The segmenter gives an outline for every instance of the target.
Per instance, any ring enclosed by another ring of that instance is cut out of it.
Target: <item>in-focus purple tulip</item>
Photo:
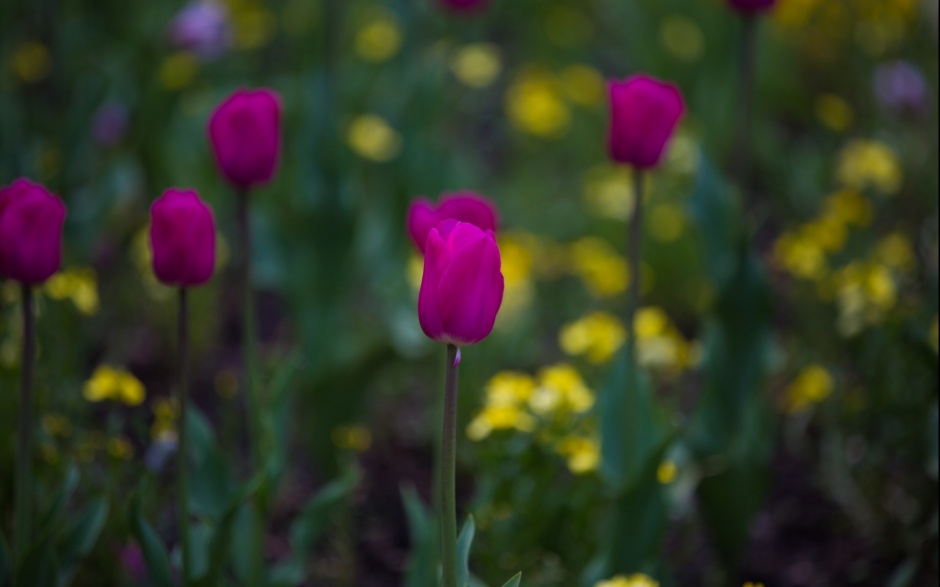
[[[499,249],[492,230],[485,231],[470,223],[447,220],[429,231],[426,243],[423,277],[419,293],[418,310],[420,325],[429,338],[443,343],[464,346],[478,343],[490,334],[503,298],[504,286]]]
[[[20,177],[10,185],[0,188],[0,276],[30,285],[44,282],[60,269],[62,255],[62,230],[66,214],[64,202],[41,185]]]
[[[216,162],[221,172],[232,185],[243,190],[266,183],[273,177],[278,161],[281,141],[280,126],[281,100],[277,93],[269,89],[251,90],[240,89],[236,91],[218,106],[211,116],[208,129]]]
[[[728,4],[735,10],[743,14],[750,15],[770,10],[774,7],[778,0],[727,0]]]
[[[170,25],[169,34],[171,43],[178,48],[191,51],[204,60],[210,60],[218,57],[225,53],[230,44],[232,35],[227,10],[221,3],[211,0],[198,0],[185,6],[174,18]]]
[[[444,195],[437,206],[427,198],[419,198],[413,201],[409,208],[407,216],[407,227],[412,240],[421,252],[425,252],[425,243],[431,230],[446,220],[455,220],[472,224],[485,231],[497,231],[499,223],[498,211],[494,203],[475,192],[466,191]]]
[[[656,166],[661,160],[667,144],[684,112],[684,102],[679,89],[675,86],[645,75],[637,75],[626,80],[609,82],[610,115],[608,143],[610,157],[616,162],[630,164],[639,169],[648,169]]]
[[[200,199],[196,191],[170,188],[151,205],[150,241],[154,273],[160,281],[167,285],[185,287],[202,285],[212,277],[215,266],[216,233],[213,213],[210,207]]]
[[[458,12],[472,12],[483,8],[490,0],[438,0],[444,7],[450,10]]]
[[[899,113],[918,113],[927,109],[929,97],[929,87],[921,71],[911,63],[904,61],[897,61],[877,67],[873,80],[875,94],[880,104],[884,107]]]

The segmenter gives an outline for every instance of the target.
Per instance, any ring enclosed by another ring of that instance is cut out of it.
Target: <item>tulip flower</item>
[[[471,223],[447,220],[430,231],[426,243],[424,270],[419,296],[418,307],[420,324],[426,335],[433,340],[456,346],[464,346],[478,343],[491,333],[502,300],[504,287],[499,250],[492,230],[484,231]]]
[[[185,287],[202,285],[212,277],[215,265],[216,230],[213,213],[210,207],[200,199],[196,191],[170,188],[151,206],[150,242],[153,255],[153,269],[159,280],[165,284]]]
[[[681,93],[675,86],[644,75],[636,75],[624,81],[613,81],[609,83],[610,108],[611,113],[608,131],[608,144],[610,157],[619,163],[630,164],[641,170],[653,168],[659,164],[667,145],[684,111],[684,104]]]
[[[58,271],[61,263],[62,245],[62,230],[67,210],[62,201],[43,186],[22,178],[0,189],[0,276],[29,285],[42,283]]]
[[[772,9],[778,0],[727,0],[730,7],[745,15],[751,15]]]
[[[488,2],[488,0],[439,0],[442,5],[446,8],[456,12],[471,12],[483,8]]]
[[[211,117],[208,128],[208,132],[216,162],[221,172],[232,185],[243,191],[255,186],[267,183],[273,176],[278,162],[281,140],[279,127],[281,110],[280,98],[274,91],[266,89],[252,91],[240,89],[231,95],[216,108]]]
[[[424,198],[420,198],[414,201],[409,208],[407,218],[407,227],[412,240],[420,251],[424,254],[426,241],[431,230],[446,220],[455,220],[472,224],[483,230],[497,231],[499,223],[498,213],[494,204],[487,199],[473,192],[467,191],[444,195],[437,207],[431,201]]]

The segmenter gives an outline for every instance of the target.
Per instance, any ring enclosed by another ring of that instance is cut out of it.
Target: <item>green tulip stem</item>
[[[241,250],[241,266],[240,271],[243,319],[242,328],[242,343],[247,414],[249,433],[249,443],[254,471],[258,472],[264,469],[262,427],[262,413],[257,388],[257,367],[255,345],[256,332],[254,300],[252,284],[252,253],[249,212],[249,190],[241,190],[238,194],[238,225]],[[254,497],[253,551],[250,567],[251,585],[262,585],[264,560],[265,506],[263,496],[258,495]]]
[[[631,274],[626,313],[627,346],[630,364],[635,364],[637,343],[636,345],[635,318],[639,306],[641,294],[642,260],[642,247],[644,212],[644,174],[641,170],[634,168],[633,173],[633,186],[634,206],[630,221],[628,240],[628,251],[629,269]]]
[[[178,472],[177,470],[179,528],[182,556],[182,584],[187,585],[191,577],[191,551],[189,525],[190,516],[188,507],[189,499],[188,476],[189,441],[187,428],[188,408],[189,366],[189,336],[188,319],[189,314],[188,291],[182,286],[179,291],[178,326],[178,345],[177,343],[179,378],[178,384],[179,418],[178,428],[179,442],[177,456]]]
[[[442,569],[443,574],[442,587],[457,587],[457,531],[456,508],[456,452],[459,349],[450,343],[447,347],[447,358],[445,387],[440,486],[441,493]]]
[[[735,177],[745,197],[745,203],[749,199],[751,166],[751,144],[753,99],[755,87],[758,18],[747,15],[742,17],[742,33],[740,39],[737,110],[739,119],[732,157]]]
[[[33,419],[33,383],[35,352],[35,320],[33,304],[33,290],[31,285],[23,284],[21,288],[22,302],[23,330],[22,364],[19,409],[15,488],[15,560],[21,563],[31,543],[33,531]]]

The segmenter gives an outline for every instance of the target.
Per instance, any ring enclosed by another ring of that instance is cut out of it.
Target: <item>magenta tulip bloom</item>
[[[488,2],[488,0],[439,0],[443,6],[451,10],[459,12],[470,12],[483,8]]]
[[[426,243],[424,270],[418,301],[419,320],[423,331],[432,340],[463,347],[480,342],[491,332],[502,301],[504,286],[499,249],[492,230],[485,231],[470,223],[447,220],[430,230]]]
[[[630,164],[639,169],[648,169],[656,166],[662,158],[666,145],[684,112],[684,104],[681,93],[675,86],[645,75],[636,75],[625,81],[609,81],[610,113],[608,144],[610,157],[619,163]]]
[[[37,284],[43,282],[57,272],[61,265],[62,245],[62,230],[66,214],[66,208],[62,201],[43,186],[22,178],[0,189],[0,276],[27,284]]]
[[[211,116],[208,131],[216,162],[221,172],[231,184],[240,189],[245,189],[266,183],[273,177],[278,162],[280,147],[280,98],[274,91],[266,89],[252,91],[248,90],[237,90],[218,106]]]
[[[499,223],[498,213],[494,203],[480,195],[469,191],[444,195],[436,207],[429,199],[422,198],[416,199],[409,208],[407,218],[407,227],[412,240],[421,252],[425,253],[425,245],[428,235],[432,229],[446,220],[455,220],[472,224],[485,231],[497,231]]]
[[[150,240],[154,272],[160,281],[167,285],[184,287],[201,285],[212,277],[215,266],[216,233],[213,213],[210,207],[200,199],[196,191],[170,188],[151,206]]]
[[[734,9],[743,14],[750,15],[772,9],[778,0],[727,0],[728,4]]]

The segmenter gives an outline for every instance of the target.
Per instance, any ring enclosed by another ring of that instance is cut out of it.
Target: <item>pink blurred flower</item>
[[[175,16],[170,25],[169,32],[170,41],[175,47],[191,51],[195,53],[204,60],[211,60],[225,53],[230,44],[232,35],[228,12],[222,4],[212,0],[200,0],[191,3],[186,6]]]
[[[490,1],[488,0],[438,0],[445,8],[459,12],[469,12],[481,9]]]
[[[772,9],[778,0],[727,0],[728,4],[734,9],[741,13],[749,15]]]
[[[145,560],[141,548],[135,543],[127,543],[119,552],[119,560],[121,566],[128,576],[138,583],[142,583],[146,581],[148,576]]]
[[[898,112],[909,112],[914,113],[921,112],[927,108],[930,92],[927,82],[919,69],[911,63],[904,61],[895,61],[878,67],[875,71],[873,81],[875,94],[880,104],[889,109]]]
[[[407,216],[407,226],[410,236],[417,247],[423,254],[428,235],[431,230],[445,220],[451,219],[472,224],[483,230],[497,231],[499,223],[498,211],[494,203],[479,194],[469,191],[464,191],[444,195],[437,206],[427,198],[419,198],[413,201],[409,208]]]
[[[492,230],[485,231],[472,224],[451,219],[430,230],[426,243],[423,277],[419,293],[418,310],[420,325],[429,338],[443,343],[464,346],[478,343],[490,334],[503,298],[504,286],[499,249]]]
[[[684,102],[679,89],[675,86],[645,75],[637,75],[626,80],[609,82],[610,112],[608,143],[610,157],[620,163],[630,164],[639,169],[648,169],[654,167],[660,162],[667,144],[684,112]]]
[[[208,132],[217,164],[221,172],[231,184],[242,189],[266,183],[273,177],[278,161],[281,141],[280,128],[281,100],[277,93],[269,89],[251,90],[239,89],[220,104],[212,114],[208,128]]]
[[[62,230],[66,214],[66,208],[62,201],[43,186],[22,178],[0,189],[0,276],[27,284],[37,284],[43,282],[57,272],[61,264],[62,246]]]
[[[200,199],[196,191],[170,188],[151,205],[150,243],[153,254],[153,269],[159,280],[165,284],[184,287],[201,285],[209,280],[214,272],[216,239],[215,223],[211,208]]]

